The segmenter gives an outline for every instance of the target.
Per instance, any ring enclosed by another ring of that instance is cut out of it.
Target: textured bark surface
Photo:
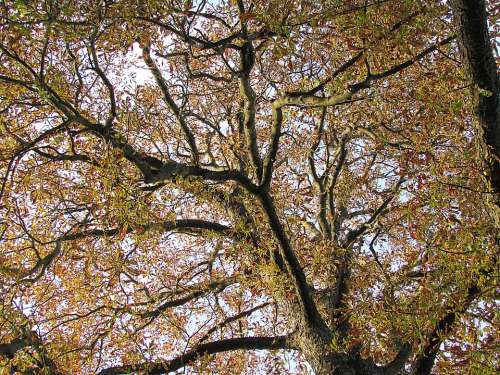
[[[486,159],[489,171],[489,181],[495,193],[495,205],[500,208],[500,120],[499,80],[489,36],[486,9],[486,2],[482,0],[451,0],[450,3],[453,10],[454,20],[456,26],[464,67],[472,82],[472,90],[476,115],[480,126],[479,131],[486,148],[482,150],[485,155],[490,155]]]

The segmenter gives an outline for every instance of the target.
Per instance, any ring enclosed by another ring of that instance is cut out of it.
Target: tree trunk
[[[379,375],[383,374],[382,368],[378,368],[371,360],[365,360],[359,357],[358,353],[352,353],[348,354],[335,351],[331,336],[318,327],[311,327],[311,324],[301,324],[297,325],[291,341],[295,347],[299,348],[301,352],[314,371],[315,375]]]
[[[472,91],[476,115],[479,125],[477,137],[481,144],[481,153],[487,164],[488,172],[488,180],[494,192],[494,203],[498,211],[500,207],[500,117],[499,80],[490,40],[487,21],[486,4],[485,0],[450,0],[465,70],[472,82]]]

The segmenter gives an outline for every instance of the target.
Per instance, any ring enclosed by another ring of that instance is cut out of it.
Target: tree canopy
[[[498,65],[499,9],[495,1],[471,0],[144,0],[3,0],[0,9],[0,374],[158,374],[172,372],[235,374],[493,374],[500,370],[500,329],[498,276],[500,188],[500,122]]]

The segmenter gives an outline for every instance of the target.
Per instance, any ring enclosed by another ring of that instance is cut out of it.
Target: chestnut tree
[[[494,1],[470,0],[48,0],[3,0],[0,4],[0,374],[157,374],[173,372],[232,374],[329,374],[360,375],[495,374],[500,368],[498,263],[500,192],[500,123],[498,66],[499,10]]]

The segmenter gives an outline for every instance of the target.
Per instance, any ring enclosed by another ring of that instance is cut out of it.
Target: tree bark
[[[485,0],[449,0],[453,11],[454,21],[457,31],[459,44],[465,71],[471,79],[475,113],[479,125],[477,137],[481,144],[481,153],[487,164],[487,179],[494,192],[494,203],[497,209],[497,214],[500,207],[500,104],[499,94],[500,84],[489,35]]]

